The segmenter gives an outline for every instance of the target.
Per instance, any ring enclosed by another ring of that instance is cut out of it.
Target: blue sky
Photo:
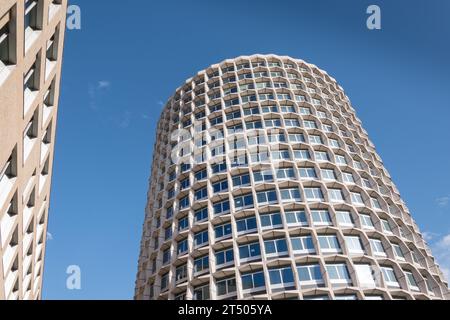
[[[300,58],[317,65],[336,78],[345,90],[414,217],[444,267],[450,269],[450,172],[449,168],[450,110],[450,42],[450,2],[444,0],[422,1],[373,1],[357,0],[337,1],[205,1],[156,1],[134,0],[132,8],[120,1],[95,0],[72,0],[72,4],[80,5],[82,15],[82,29],[67,31],[60,103],[49,230],[52,240],[48,241],[44,285],[44,299],[132,299],[134,291],[134,285],[154,139],[155,126],[163,104],[179,85],[198,71],[227,58],[258,53],[272,53]],[[371,4],[380,5],[382,14],[382,30],[369,31],[366,26],[366,8]],[[82,290],[66,290],[66,267],[77,264],[82,270]]]

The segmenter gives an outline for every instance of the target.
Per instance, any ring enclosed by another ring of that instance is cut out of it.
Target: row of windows
[[[296,265],[296,270],[298,277],[300,288],[315,286],[320,287],[325,285],[325,272],[331,285],[344,286],[353,286],[356,279],[362,288],[374,288],[383,286],[382,281],[386,287],[394,289],[401,289],[399,279],[406,277],[405,289],[420,292],[418,282],[412,272],[408,270],[395,271],[393,267],[386,265],[380,266],[380,273],[379,277],[371,265],[362,263],[354,265],[355,274],[353,280],[345,263],[330,263],[325,265],[323,269],[319,264]],[[283,267],[268,268],[268,275],[267,280],[272,291],[279,289],[287,290],[296,288],[296,283],[293,269],[289,266],[281,266]],[[242,273],[240,277],[243,294],[247,293],[266,292],[266,278],[263,270],[246,273]],[[217,290],[216,292],[218,299],[237,294],[236,277],[232,276],[227,278],[215,280]],[[204,284],[193,288],[193,300],[202,300],[209,299],[209,284]],[[178,283],[186,279],[187,275],[187,267],[184,265],[177,268],[176,273],[176,282]],[[165,273],[161,278],[161,292],[166,291],[169,287],[169,273]],[[427,293],[433,294],[433,285],[431,281],[425,277],[425,281]],[[153,287],[150,294],[153,296]]]
[[[276,189],[265,190],[256,192],[256,200],[254,202],[253,193],[242,195],[233,196],[234,206],[234,210],[252,209],[256,206],[275,205],[288,202],[322,202],[327,201],[335,203],[350,203],[356,206],[371,207],[375,210],[383,210],[377,198],[369,197],[365,202],[362,193],[351,191],[347,196],[342,189],[328,187],[325,192],[321,187],[304,187],[303,190],[304,197],[302,197],[299,187],[292,187],[290,188],[279,188],[279,196]],[[213,213],[215,216],[229,213],[231,209],[230,200],[220,200],[222,201],[212,203]],[[194,201],[206,200],[208,197],[207,186],[194,192]],[[180,211],[191,207],[189,195],[181,198],[178,203]],[[222,192],[228,190],[228,183],[223,181],[218,184],[214,184],[215,189]],[[366,205],[366,201],[371,203]],[[325,197],[326,193],[327,199]]]
[[[266,257],[280,257],[289,255],[288,244],[289,242],[293,254],[297,255],[310,254],[316,254],[319,248],[322,254],[337,254],[343,252],[344,244],[348,253],[359,255],[368,254],[370,249],[372,256],[381,257],[388,257],[387,248],[391,246],[392,250],[393,258],[403,262],[406,261],[406,257],[405,252],[411,252],[412,262],[420,265],[418,254],[414,251],[403,245],[403,250],[401,245],[377,238],[368,238],[368,242],[365,246],[359,235],[344,235],[340,243],[338,236],[334,234],[326,233],[328,234],[318,234],[317,239],[317,248],[314,244],[313,235],[309,235],[297,236],[291,235],[289,239],[283,237],[274,239],[267,239],[263,241],[265,250]],[[261,259],[260,241],[239,245],[239,256],[241,262],[246,262],[250,260]],[[214,233],[216,241],[220,241],[232,237],[232,227],[230,223],[227,223],[214,227]],[[256,231],[256,219],[252,217],[237,221],[237,232],[242,234],[249,232]],[[216,267],[220,268],[221,266],[232,262],[234,258],[233,249],[219,251],[216,255]],[[281,217],[277,214],[261,216],[261,224],[266,227],[281,226]],[[209,232],[206,230],[194,234],[194,248],[199,248],[209,244]],[[188,241],[187,238],[177,241],[175,246],[176,250],[176,255],[181,256],[188,253]],[[171,248],[169,247],[163,251],[163,265],[169,264],[171,258]],[[166,233],[166,239],[171,236]]]

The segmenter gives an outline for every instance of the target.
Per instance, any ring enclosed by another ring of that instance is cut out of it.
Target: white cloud
[[[438,239],[438,240],[431,245],[432,252],[440,266],[441,271],[442,271],[447,279],[450,279],[450,234],[447,234]]]
[[[50,241],[54,239],[53,236],[50,232],[47,232],[47,240]]]
[[[163,106],[164,106],[164,105],[163,101],[159,100],[158,103],[158,105]]]
[[[111,82],[107,80],[100,80],[102,81],[98,81],[97,86],[98,89],[105,89],[110,87],[111,86]]]
[[[430,242],[435,239],[440,236],[440,234],[432,232],[424,231],[426,232],[422,232],[422,235],[424,239],[426,242]]]
[[[439,207],[447,207],[449,205],[450,201],[450,196],[445,196],[443,197],[438,198],[437,197],[436,202]]]

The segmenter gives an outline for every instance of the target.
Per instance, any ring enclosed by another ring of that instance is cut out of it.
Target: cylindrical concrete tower
[[[447,293],[447,284],[432,255],[375,149],[343,90],[327,73],[303,61],[284,56],[268,55],[241,56],[212,66],[186,81],[169,100],[163,111],[158,125],[136,286],[135,299],[443,299]]]

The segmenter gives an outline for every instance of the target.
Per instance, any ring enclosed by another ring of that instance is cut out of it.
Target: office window
[[[269,269],[269,273],[270,283],[273,287],[289,287],[294,286],[294,278],[293,274],[292,269],[291,267],[282,267],[284,268],[279,268]]]
[[[370,245],[374,255],[381,256],[386,256],[386,254],[381,240],[375,239],[369,239]]]
[[[268,256],[274,255],[278,256],[287,254],[287,244],[286,239],[282,238],[284,239],[276,239],[268,240],[264,241],[265,251]]]
[[[206,207],[195,211],[194,214],[194,220],[195,222],[199,222],[204,221],[208,219],[208,208]]]
[[[171,255],[170,248],[169,248],[163,251],[163,265],[165,265],[169,263],[171,259]]]
[[[207,285],[203,286],[194,288],[193,296],[193,300],[209,300],[210,298],[210,290],[209,285]]]
[[[208,170],[205,169],[201,170],[195,173],[195,179],[196,181],[200,181],[206,179],[207,177],[207,171]]]
[[[373,208],[377,210],[381,210],[382,209],[378,199],[374,198],[371,198],[371,203]]]
[[[286,220],[288,225],[293,225],[306,226],[309,224],[308,223],[305,211],[301,210],[303,211],[287,211],[285,215],[286,215]]]
[[[281,216],[279,212],[275,213],[260,215],[261,226],[263,229],[268,228],[274,228],[281,227],[282,225],[282,221]]]
[[[187,189],[190,185],[190,179],[188,178],[185,179],[180,182],[180,190],[182,190]]]
[[[403,261],[405,261],[405,257],[403,251],[400,246],[396,244],[392,244],[394,253],[397,259]]]
[[[281,189],[280,192],[281,198],[283,202],[296,201],[301,201],[301,197],[300,192],[298,188],[290,188],[286,189]]]
[[[227,237],[231,237],[232,233],[232,230],[231,223],[226,223],[228,224],[223,224],[215,227],[214,229],[215,231],[215,235],[216,241]]]
[[[303,115],[310,115],[311,113],[311,112],[310,108],[306,107],[300,107],[300,114]]]
[[[363,248],[359,237],[357,236],[345,236],[345,241],[347,249],[350,253],[353,253],[360,254],[364,253],[364,249]]]
[[[384,232],[387,233],[392,234],[392,229],[390,224],[388,220],[382,219],[381,218],[382,227]]]
[[[344,156],[339,155],[335,155],[336,163],[336,164],[341,165],[346,165],[347,163],[347,162]]]
[[[365,178],[362,178],[362,180],[364,187],[369,188],[371,188],[371,184],[369,180]]]
[[[307,253],[314,254],[315,250],[312,238],[311,236],[304,236],[302,237],[295,237],[291,238],[291,243],[293,250],[294,254],[309,254]]]
[[[334,170],[330,169],[321,169],[321,174],[323,179],[326,180],[336,180],[336,176]]]
[[[340,148],[340,144],[339,144],[338,140],[334,139],[329,139],[329,143],[332,148]]]
[[[253,217],[250,217],[242,219],[236,221],[237,231],[240,235],[241,234],[249,232],[257,230],[256,217],[252,216]]]
[[[246,261],[249,260],[256,259],[261,257],[260,245],[259,242],[253,242],[255,243],[251,243],[239,246],[239,254],[240,260]]]
[[[219,215],[228,213],[230,210],[230,205],[229,200],[226,200],[221,202],[213,204],[213,208],[214,212],[215,215]]]
[[[278,107],[276,106],[262,106],[261,109],[262,107],[262,112],[265,113],[278,113]]]
[[[232,294],[236,292],[236,279],[234,278],[235,277],[227,279],[219,280],[216,282],[217,292],[217,296],[222,296]]]
[[[330,215],[328,211],[326,210],[311,210],[312,219],[315,226],[326,225],[331,225],[332,223]]]
[[[303,143],[305,142],[305,138],[303,134],[299,133],[294,133],[296,134],[288,134],[288,138],[289,142],[298,143]]]
[[[253,196],[254,195],[250,193],[250,194],[239,196],[235,196],[234,199],[235,209],[241,209],[246,208],[253,207],[254,203]]]
[[[181,255],[185,253],[188,251],[188,241],[187,239],[183,239],[185,240],[178,241],[177,246],[177,254],[180,255]]]
[[[276,191],[274,190],[269,190],[267,191],[258,192],[257,195],[257,201],[259,205],[273,203],[277,202],[278,199],[277,198]]]
[[[352,203],[356,205],[364,205],[364,202],[360,193],[351,192],[350,194],[351,196]]]
[[[350,212],[346,211],[336,211],[336,217],[337,221],[340,226],[352,226],[354,225],[353,220],[351,216]]]
[[[173,227],[169,226],[165,228],[164,231],[165,236],[165,240],[167,240],[172,237],[172,228]]]
[[[200,189],[194,192],[194,198],[196,201],[206,199],[208,196],[207,188],[205,187]]]
[[[286,179],[295,179],[295,173],[293,168],[282,168],[276,171],[277,179],[281,180]]]
[[[207,255],[198,258],[194,260],[194,273],[197,273],[205,271],[209,269],[209,256]]]
[[[250,175],[248,174],[244,174],[242,175],[236,176],[232,178],[233,183],[233,187],[245,186],[250,184]]]
[[[168,289],[169,281],[169,274],[167,273],[163,275],[162,274],[161,281],[161,291],[164,291]]]
[[[294,150],[294,158],[298,160],[307,160],[311,159],[311,158],[310,154],[308,150]]]
[[[308,120],[304,120],[303,123],[305,128],[310,129],[317,129],[317,125],[315,121]]]
[[[300,123],[298,119],[285,119],[284,122],[285,122],[285,126],[288,127],[292,127],[296,128],[300,127]]]
[[[243,290],[249,290],[260,289],[264,287],[265,287],[264,273],[261,271],[253,273],[245,274],[244,273],[241,277],[242,284]]]
[[[351,279],[346,265],[344,264],[327,264],[326,267],[327,272],[329,277],[332,284],[349,284],[351,283]]]
[[[332,202],[344,202],[344,199],[343,194],[341,189],[328,189],[329,199]]]
[[[318,235],[318,240],[320,248],[323,253],[336,253],[341,252],[341,248],[339,244],[339,242],[336,236],[332,235],[333,236],[324,235],[320,235],[319,237]]]
[[[17,153],[15,148],[11,155],[5,164],[3,168],[0,167],[0,207],[2,207],[15,182],[15,178],[17,177]]]
[[[385,282],[387,286],[399,288],[400,286],[398,282],[394,271],[393,268],[389,267],[381,267],[382,274]]]
[[[297,266],[297,269],[299,277],[300,284],[303,286],[306,285],[316,285],[323,284],[324,282],[322,275],[321,268],[320,270],[320,265],[316,264],[312,264],[314,265],[301,265]]]
[[[316,135],[310,135],[309,138],[309,143],[312,144],[322,144],[323,142],[322,143],[322,138],[320,136]]]
[[[272,172],[269,170],[265,170],[267,171],[258,171],[253,173],[254,180],[256,183],[259,182],[273,182],[274,180],[274,178]]]
[[[207,244],[208,242],[208,230],[204,230],[206,231],[197,232],[199,233],[194,234],[194,245],[196,248]]]
[[[373,271],[371,266],[367,264],[355,264],[354,266],[356,275],[360,285],[363,288],[375,288],[376,286],[375,280],[373,275]]]
[[[183,197],[183,198],[179,200],[179,205],[180,209],[184,209],[188,207],[189,207],[190,203],[189,196],[187,196]]]
[[[321,188],[306,188],[304,189],[306,198],[309,201],[323,201],[324,199],[323,192],[322,194]]]
[[[418,286],[414,276],[411,272],[405,271],[406,278],[409,286],[411,290],[416,291],[420,291],[419,287]]]
[[[362,214],[360,215],[361,223],[362,227],[368,229],[374,229],[374,226],[371,218],[370,215]]]
[[[176,282],[179,282],[184,280],[187,279],[187,264],[184,264],[176,268]]]
[[[312,167],[304,167],[299,169],[299,174],[302,179],[316,179],[317,177],[315,169]]]
[[[344,173],[343,171],[342,176],[344,183],[348,183],[353,184],[355,183],[354,179],[353,174],[345,172]]]
[[[216,261],[216,265],[217,267],[229,264],[234,262],[234,255],[233,248],[231,248],[229,249],[220,251],[215,254]]]
[[[183,217],[185,218],[181,218],[178,223],[178,231],[182,231],[187,229],[189,226],[189,224],[188,217]]]
[[[274,160],[290,160],[290,154],[288,150],[284,150],[280,151],[275,151],[271,152],[272,158]]]
[[[316,160],[317,161],[329,161],[329,157],[327,153],[328,152],[321,151],[317,151],[315,152],[314,152]]]
[[[223,192],[228,190],[228,180],[227,179],[220,181],[213,184],[212,183],[213,191],[214,193]]]

